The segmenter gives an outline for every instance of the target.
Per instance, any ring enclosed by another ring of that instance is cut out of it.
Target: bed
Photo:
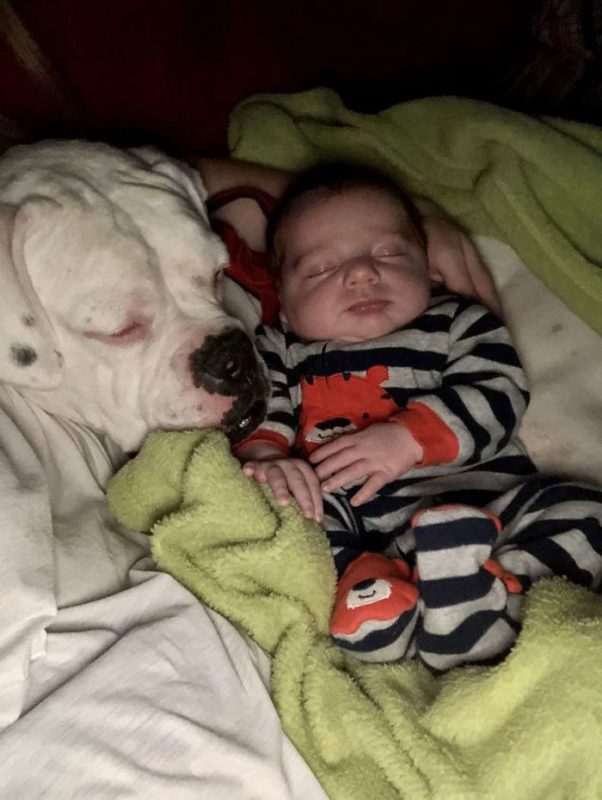
[[[105,489],[122,456],[111,443],[26,404],[13,388],[1,386],[0,468],[3,606],[0,657],[0,797],[49,797],[290,798],[355,797],[365,790],[350,768],[345,750],[321,760],[296,726],[282,723],[283,699],[272,694],[274,661],[251,635],[254,626],[232,614],[231,622],[153,564],[148,536],[120,525],[106,506]],[[352,112],[339,94],[328,90],[254,97],[239,104],[229,123],[229,147],[234,156],[270,166],[297,169],[324,155],[349,155],[377,163],[404,178],[412,190],[431,197],[469,229],[493,274],[531,383],[533,399],[521,433],[539,468],[602,484],[602,398],[601,279],[602,245],[591,209],[600,208],[602,135],[597,129],[546,119],[537,122],[487,105],[459,100],[400,104],[384,114],[370,114],[403,98],[382,78],[375,108]],[[595,754],[602,737],[602,701],[595,694],[569,695],[587,723],[566,742],[542,720],[542,739],[552,756],[537,763],[543,748],[527,747],[516,726],[501,724],[481,750],[438,717],[431,702],[474,691],[476,719],[495,688],[480,676],[480,695],[462,675],[436,685],[413,674],[404,698],[421,713],[409,723],[429,741],[443,742],[449,762],[439,774],[438,752],[407,747],[403,769],[376,763],[388,797],[405,796],[399,782],[413,774],[407,797],[506,797],[511,779],[498,763],[504,753],[513,753],[512,771],[522,779],[515,797],[594,797],[599,788]],[[31,34],[34,29],[47,36],[46,47],[37,51],[37,95],[19,109],[14,88],[31,78],[32,71],[12,74],[11,115],[25,123],[4,126],[5,140],[73,131],[125,141],[143,135],[175,150],[223,149],[225,120],[203,136],[189,132],[181,118],[169,132],[166,122],[138,111],[138,126],[105,112],[84,130],[70,93],[63,93],[60,75],[69,72],[69,56],[63,54],[60,71],[43,51],[62,44],[56,23],[27,4],[3,5],[3,19]],[[512,701],[517,716],[562,701],[572,663],[567,657],[552,678],[545,652],[529,691]],[[574,596],[566,597],[594,666],[584,684],[592,691],[599,679],[602,615],[598,598],[578,610]],[[251,329],[259,311],[256,301],[231,283],[227,301]],[[295,79],[280,87],[257,79],[228,95],[228,109],[256,89],[307,89]],[[456,779],[474,766],[467,752],[482,756],[479,778],[497,776],[488,796],[478,781]],[[189,4],[176,4],[163,44],[191,17]],[[460,69],[455,91],[479,95]],[[156,34],[159,23],[152,12],[142,22]],[[358,674],[354,680],[370,698],[367,676]],[[528,780],[518,756],[521,747],[531,766]],[[513,673],[497,673],[501,691]],[[397,743],[409,737],[409,729],[396,729]],[[437,130],[461,132],[463,137],[437,136]],[[567,631],[562,647],[578,646]],[[404,129],[426,133],[404,139]],[[508,36],[519,17],[506,20]],[[240,16],[230,28],[239,32]],[[575,211],[563,214],[563,203]]]

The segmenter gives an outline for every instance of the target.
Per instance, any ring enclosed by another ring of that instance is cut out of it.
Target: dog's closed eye
[[[110,334],[110,338],[115,340],[120,339],[124,339],[140,331],[144,326],[142,322],[137,320],[129,323],[119,330],[112,334]]]
[[[103,333],[92,331],[85,331],[83,335],[87,338],[92,339],[109,344],[121,344],[126,345],[133,344],[140,341],[146,337],[150,327],[150,320],[147,318],[141,318],[128,321],[112,333]]]

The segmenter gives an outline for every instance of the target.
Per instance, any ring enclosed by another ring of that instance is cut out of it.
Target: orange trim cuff
[[[409,404],[404,410],[390,417],[388,421],[403,425],[423,448],[423,459],[416,466],[428,466],[434,464],[452,463],[457,457],[460,451],[459,441],[455,434],[430,407],[422,403],[414,402]]]
[[[278,448],[287,457],[290,451],[286,437],[284,435],[268,430],[259,429],[233,448],[233,455],[238,456],[244,447],[250,444],[262,443],[269,444]]]

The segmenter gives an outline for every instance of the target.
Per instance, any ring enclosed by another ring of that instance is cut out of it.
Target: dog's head
[[[226,315],[221,302],[222,271],[228,260],[223,243],[210,230],[204,204],[205,190],[195,172],[153,151],[122,152],[106,146],[74,142],[51,142],[11,149],[0,161],[0,380],[13,384],[48,412],[74,420],[110,437],[124,449],[135,449],[149,430],[220,426],[236,441],[252,430],[264,415],[268,383],[252,343],[238,321]]]

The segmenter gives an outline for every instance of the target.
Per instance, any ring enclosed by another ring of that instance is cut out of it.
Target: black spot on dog
[[[24,315],[21,319],[22,324],[26,327],[34,327],[36,323],[35,317],[32,315]]]
[[[32,347],[25,345],[17,345],[15,344],[10,347],[11,358],[14,362],[16,364],[21,367],[26,367],[32,365],[37,360],[38,356],[37,352]]]

